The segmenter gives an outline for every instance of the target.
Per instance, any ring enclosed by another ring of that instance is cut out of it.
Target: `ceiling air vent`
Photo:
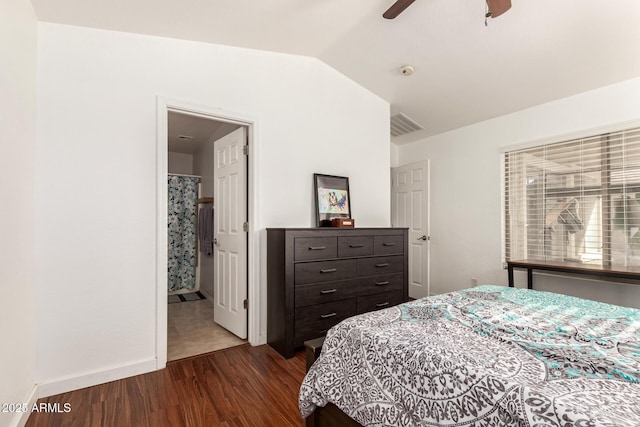
[[[402,113],[399,113],[391,116],[391,136],[395,137],[407,134],[416,131],[425,129],[423,127]]]

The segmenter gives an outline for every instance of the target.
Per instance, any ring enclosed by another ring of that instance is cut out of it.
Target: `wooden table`
[[[514,287],[514,278],[513,271],[515,268],[527,270],[527,284],[529,289],[533,289],[533,270],[554,272],[597,277],[605,279],[610,278],[618,278],[632,280],[640,280],[640,267],[634,266],[630,267],[614,266],[607,266],[574,262],[549,261],[529,260],[518,260],[514,261],[507,261],[508,277],[509,287]]]

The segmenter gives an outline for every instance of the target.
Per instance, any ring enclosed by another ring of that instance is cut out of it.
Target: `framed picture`
[[[314,189],[316,209],[316,220],[318,227],[324,227],[331,226],[331,220],[334,218],[351,218],[349,186],[349,182],[347,177],[343,177],[319,174],[314,174]]]

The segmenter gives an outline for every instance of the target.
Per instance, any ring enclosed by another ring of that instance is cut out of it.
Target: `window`
[[[505,199],[505,254],[507,260],[569,261],[610,266],[640,266],[640,127],[622,131],[507,152],[504,155]]]

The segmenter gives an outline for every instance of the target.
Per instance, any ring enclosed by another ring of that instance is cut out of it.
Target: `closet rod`
[[[200,204],[204,203],[204,204],[208,203],[212,203],[214,202],[214,198],[212,197],[203,197],[205,198],[200,198],[196,200],[196,203]]]
[[[185,177],[202,178],[202,176],[196,175],[182,174],[172,173],[168,173],[169,176],[180,176]]]

